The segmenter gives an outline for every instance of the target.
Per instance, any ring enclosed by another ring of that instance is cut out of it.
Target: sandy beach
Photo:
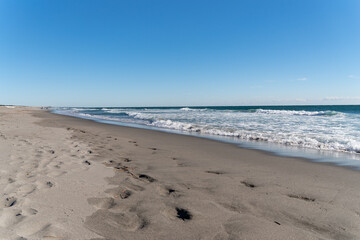
[[[314,163],[304,159],[281,157],[259,151],[240,148],[234,145],[195,137],[98,123],[87,120],[53,114],[38,108],[19,107],[9,108],[2,106],[0,112],[0,239],[218,239],[360,239],[360,172],[323,163]]]

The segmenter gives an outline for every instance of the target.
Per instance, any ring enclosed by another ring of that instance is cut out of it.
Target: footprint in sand
[[[45,189],[52,188],[54,185],[54,183],[50,181],[37,181],[36,184],[39,189]]]
[[[122,185],[126,187],[126,188],[136,192],[137,191],[141,191],[145,190],[145,188],[140,186],[127,181],[123,182],[122,181]]]
[[[24,216],[28,216],[35,215],[39,212],[35,209],[31,208],[24,208],[22,212]]]
[[[117,198],[118,200],[118,198],[125,199],[130,197],[132,193],[131,191],[125,188],[119,187],[115,188],[114,188],[106,190],[105,192],[112,196],[113,198]]]
[[[22,215],[22,211],[18,209],[6,208],[8,209],[3,209],[0,214],[0,226],[6,228],[10,226],[14,225],[18,223],[24,219],[24,216]]]
[[[145,182],[149,182],[150,183],[155,181],[157,180],[145,174],[139,174],[138,177],[139,179]]]
[[[55,168],[60,169],[61,167],[64,163],[60,161],[61,162],[52,162],[48,165],[51,167]]]
[[[45,220],[29,222],[31,221],[29,221],[25,224],[23,224],[16,229],[17,234],[26,238],[35,239],[68,239],[67,236],[66,231],[60,227],[58,227],[53,224],[51,224],[44,219]]]
[[[21,185],[23,186],[19,187],[18,192],[20,195],[21,193],[23,197],[24,197],[32,193],[36,190],[36,186],[32,184],[27,184],[25,185]]]
[[[88,199],[88,203],[98,209],[109,209],[116,205],[114,201],[114,199],[109,197],[110,198],[92,198]]]
[[[111,160],[107,160],[109,161],[104,162],[104,165],[108,167],[112,167],[119,166],[122,164],[115,162],[117,161]]]
[[[27,179],[31,178],[35,176],[35,173],[33,173],[30,171],[23,171],[25,172],[20,172],[16,174],[16,178],[19,179]]]
[[[180,196],[178,192],[174,188],[165,186],[157,186],[157,190],[161,196],[165,196],[165,197],[169,196],[174,197],[178,197]]]
[[[15,205],[17,200],[16,198],[11,196],[12,197],[7,197],[3,198],[0,202],[0,209],[2,208],[6,208],[11,207]]]
[[[122,238],[124,231],[129,231],[133,232],[139,229],[146,227],[147,223],[145,220],[135,213],[130,212],[120,213],[114,213],[107,210],[98,210],[91,216],[86,218],[85,225],[96,233],[106,238],[113,239],[115,235],[118,238]]]

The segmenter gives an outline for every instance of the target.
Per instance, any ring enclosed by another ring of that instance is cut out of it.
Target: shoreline
[[[284,155],[292,157],[303,157],[318,161],[326,161],[341,165],[350,165],[360,169],[360,158],[358,140],[358,124],[354,117],[360,114],[360,107],[347,106],[309,106],[305,107],[283,106],[269,106],[265,108],[258,106],[251,108],[247,106],[227,107],[208,106],[204,108],[169,108],[165,107],[153,108],[121,108],[91,107],[85,108],[81,107],[53,108],[53,112],[60,114],[73,116],[118,125],[172,132],[215,139],[228,142],[233,142],[247,148],[267,150],[279,155]]]
[[[238,147],[238,148],[261,152],[268,155],[272,156],[288,158],[297,159],[308,162],[321,164],[343,168],[350,170],[356,171],[360,171],[360,164],[349,164],[351,161],[359,161],[348,158],[343,161],[337,160],[338,158],[333,156],[329,157],[314,157],[323,155],[320,153],[313,153],[305,155],[304,153],[299,153],[308,149],[300,148],[295,150],[290,145],[290,149],[284,150],[279,150],[281,148],[289,148],[289,146],[281,145],[279,146],[275,143],[270,143],[269,147],[266,148],[257,146],[258,142],[246,141],[240,141],[238,142],[226,139],[222,140],[222,136],[203,135],[191,134],[191,132],[184,132],[171,129],[152,128],[145,125],[133,126],[120,123],[116,124],[116,122],[86,118],[53,112],[53,110],[47,110],[48,113],[81,120],[88,121],[100,124],[110,125],[115,126],[122,128],[139,129],[147,131],[151,131],[160,132],[167,134],[172,134],[197,138],[204,139],[221,143],[228,144]],[[346,154],[351,155],[354,153],[340,152],[336,152],[332,154]],[[273,147],[277,149],[277,150],[268,150]],[[319,151],[314,149],[309,149],[313,151]],[[289,153],[293,151],[295,153]],[[298,150],[299,154],[296,154]],[[328,149],[327,151],[331,153]]]
[[[241,238],[252,239],[355,239],[360,237],[360,206],[358,202],[360,195],[360,173],[356,170],[327,163],[313,162],[303,158],[294,158],[274,155],[264,151],[244,148],[228,143],[197,137],[107,124],[74,117],[55,114],[43,110],[17,109],[0,109],[0,114],[13,115],[18,120],[11,124],[20,124],[28,117],[36,121],[30,126],[38,126],[38,134],[47,144],[64,149],[64,154],[77,145],[83,146],[78,153],[75,147],[70,155],[63,159],[64,165],[73,158],[75,162],[69,165],[68,172],[61,176],[55,176],[56,168],[45,168],[47,174],[51,174],[55,183],[54,193],[61,194],[61,178],[71,176],[70,180],[92,188],[78,189],[82,199],[68,199],[68,201],[87,202],[92,211],[82,215],[84,228],[93,233],[88,239],[237,239]],[[19,202],[7,209],[22,207],[26,201],[31,204],[32,194],[46,194],[46,190],[38,188],[36,192],[25,196],[16,196]],[[62,225],[57,215],[46,231],[53,236]],[[0,126],[0,132],[10,140],[10,136],[22,137],[26,135],[23,131],[16,132],[16,128],[11,132]],[[8,224],[15,234],[19,224],[26,228],[25,219],[30,224],[34,216],[26,216],[24,221]],[[31,240],[45,234],[44,230],[34,233],[20,235]],[[77,230],[70,226],[67,230],[68,236],[60,239],[74,239]],[[77,144],[63,145],[63,136]],[[3,233],[2,225],[4,208],[0,214],[0,233]],[[92,179],[96,174],[97,178],[105,178],[106,182],[99,185],[98,180]],[[39,140],[28,135],[25,140],[36,142]],[[21,145],[22,150],[31,150],[31,146]],[[18,164],[24,164],[32,159],[23,159]],[[74,212],[81,206],[75,203]],[[3,158],[3,164],[5,169],[7,158]],[[33,178],[42,178],[41,172]],[[12,122],[2,122],[4,127]],[[8,173],[13,173],[9,164]],[[44,201],[49,207],[53,203]],[[36,210],[41,214],[43,207]],[[13,183],[6,183],[7,189]],[[77,173],[72,176],[70,169]]]

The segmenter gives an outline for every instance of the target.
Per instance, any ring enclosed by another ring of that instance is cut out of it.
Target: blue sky
[[[360,1],[356,0],[232,0],[213,1],[209,0],[150,0],[104,1],[82,0],[0,0],[0,104],[71,106],[141,106],[230,105],[317,104],[360,104]]]

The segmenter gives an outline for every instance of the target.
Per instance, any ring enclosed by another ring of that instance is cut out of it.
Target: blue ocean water
[[[261,149],[285,155],[311,158],[317,161],[333,162],[337,164],[353,166],[360,168],[360,105],[311,105],[307,106],[236,106],[182,107],[145,107],[129,108],[107,107],[87,108],[81,107],[59,108],[52,109],[56,113],[95,120],[108,123],[188,134],[211,138],[240,144],[246,147]]]

